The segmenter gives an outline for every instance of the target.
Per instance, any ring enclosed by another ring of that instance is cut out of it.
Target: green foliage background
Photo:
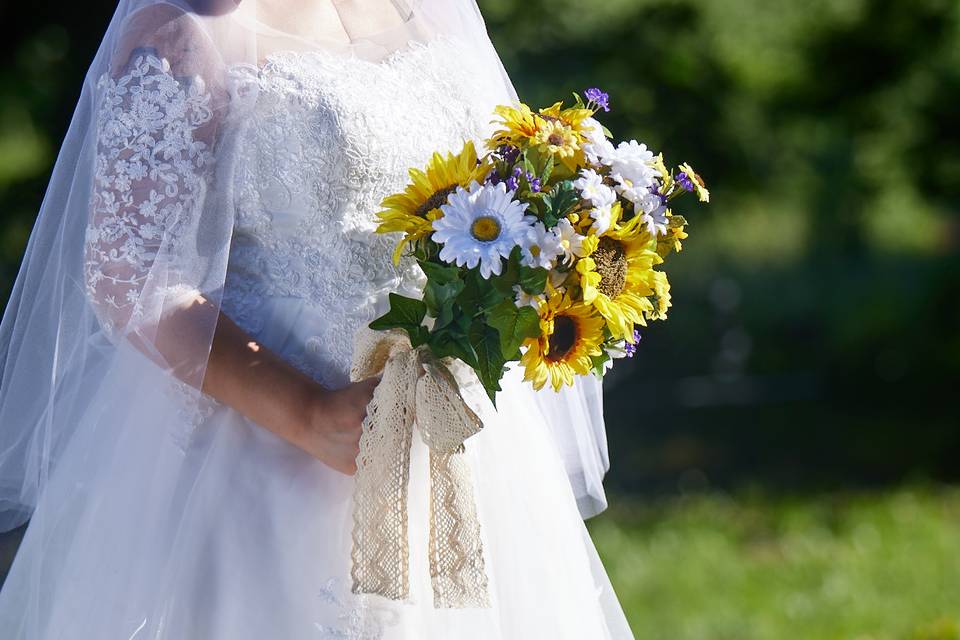
[[[636,358],[617,367],[605,385],[612,465],[608,485],[623,505],[591,526],[640,638],[957,638],[960,595],[953,549],[960,527],[955,492],[933,489],[904,494],[903,483],[957,481],[960,440],[954,391],[960,378],[960,116],[960,5],[949,0],[479,0],[493,38],[524,100],[537,107],[596,84],[611,93],[613,111],[604,121],[618,137],[635,137],[666,153],[669,163],[692,162],[712,187],[712,205],[691,211],[691,237],[670,264],[674,306],[670,320],[647,330]],[[115,4],[97,0],[74,11],[52,2],[0,7],[0,18],[16,35],[0,45],[0,288],[8,292],[85,73]],[[863,497],[833,508],[853,488]]]

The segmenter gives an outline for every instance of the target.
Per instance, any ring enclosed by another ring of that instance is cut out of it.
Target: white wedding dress
[[[484,421],[485,429],[468,442],[491,599],[490,608],[438,609],[433,606],[427,559],[427,474],[425,445],[414,437],[410,487],[411,596],[405,603],[350,592],[352,481],[229,408],[207,399],[187,414],[173,402],[130,403],[105,419],[112,397],[93,398],[40,501],[0,599],[0,636],[15,638],[30,625],[40,639],[113,640],[318,640],[325,639],[590,640],[633,638],[583,522],[551,429],[524,399],[518,372],[509,373],[495,411],[479,386],[466,386],[465,396]],[[390,257],[395,238],[373,233],[379,200],[406,185],[408,167],[423,166],[434,150],[458,150],[465,139],[481,140],[488,130],[489,108],[473,102],[472,69],[453,40],[438,38],[424,44],[411,43],[378,63],[335,53],[277,51],[260,66],[236,63],[228,72],[229,109],[222,117],[216,151],[233,159],[208,170],[206,150],[195,148],[192,136],[211,116],[203,92],[174,81],[164,60],[148,52],[123,77],[101,79],[106,100],[101,114],[95,201],[105,208],[120,202],[141,207],[144,195],[131,188],[136,168],[110,154],[131,126],[167,131],[166,152],[179,187],[163,197],[186,200],[203,171],[215,171],[219,191],[230,190],[235,216],[222,309],[257,340],[331,388],[348,382],[354,331],[383,311],[388,291],[416,293],[419,271],[408,261],[395,268]],[[164,374],[144,375],[144,356],[130,347],[125,361],[100,388],[135,398],[145,389],[167,384],[171,400],[179,393]],[[95,222],[88,228],[86,276],[95,294],[104,257],[119,237],[147,237],[150,231]],[[138,109],[130,110],[127,90],[143,86]],[[120,309],[129,302],[114,295],[108,303]],[[96,500],[71,500],[78,491]]]

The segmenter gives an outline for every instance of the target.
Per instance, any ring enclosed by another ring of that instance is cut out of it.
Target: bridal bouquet
[[[472,367],[493,400],[508,362],[521,361],[527,379],[537,390],[549,383],[556,390],[573,383],[574,375],[603,375],[615,358],[633,356],[640,334],[638,329],[650,320],[665,318],[671,302],[667,274],[657,268],[685,240],[687,220],[673,210],[673,201],[689,192],[707,203],[710,196],[700,176],[687,164],[668,170],[663,158],[635,140],[613,145],[610,132],[594,117],[609,110],[609,95],[595,88],[578,95],[570,108],[560,102],[535,112],[526,105],[496,108],[498,130],[492,135],[482,156],[471,141],[457,154],[435,154],[425,169],[411,169],[408,188],[383,200],[378,233],[403,233],[393,259],[412,254],[427,277],[421,300],[391,293],[389,311],[369,325],[374,330],[403,329],[414,348],[425,345],[434,357],[455,357]]]

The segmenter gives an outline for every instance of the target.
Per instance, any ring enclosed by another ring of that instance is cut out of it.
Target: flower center
[[[578,336],[578,326],[575,320],[568,316],[564,315],[559,315],[554,318],[554,323],[553,332],[549,338],[549,349],[546,359],[552,362],[561,361],[571,352],[576,344]]]
[[[429,212],[447,203],[449,195],[455,191],[459,185],[455,184],[436,191],[421,205],[413,213],[420,217],[425,218]]]
[[[501,226],[497,218],[487,215],[476,217],[471,226],[471,234],[477,240],[483,242],[491,242],[499,237],[501,230]]]
[[[559,132],[554,132],[549,136],[548,141],[550,145],[555,146],[564,146],[564,139],[563,135]]]
[[[596,264],[596,271],[600,274],[601,279],[598,285],[598,290],[610,298],[614,298],[620,294],[625,286],[628,267],[625,251],[621,242],[608,237],[601,237],[598,246],[591,256]]]

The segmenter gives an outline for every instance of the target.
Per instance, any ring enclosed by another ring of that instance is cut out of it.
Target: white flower
[[[567,219],[563,217],[558,223],[554,229],[554,233],[556,233],[563,251],[564,259],[571,260],[575,257],[584,257],[585,253],[582,246],[585,237],[577,233],[571,222]]]
[[[598,121],[593,118],[586,118],[581,125],[581,130],[586,138],[582,146],[588,161],[592,164],[603,164],[605,159],[612,155],[615,151],[613,145],[603,132],[602,126]]]
[[[559,235],[552,230],[548,230],[542,222],[536,222],[530,229],[528,243],[524,251],[524,264],[531,267],[540,267],[551,270],[557,257],[565,253]]]
[[[616,182],[616,191],[620,193],[624,198],[637,205],[639,204],[646,195],[650,193],[650,189],[654,184],[652,177],[649,180],[642,178],[638,180],[619,174],[614,174],[613,177]]]
[[[658,174],[655,165],[655,156],[644,144],[638,143],[635,139],[628,142],[621,142],[612,154],[603,161],[611,167],[611,174],[618,183],[618,191],[634,203],[653,185]]]
[[[581,172],[581,177],[573,182],[573,186],[580,191],[582,198],[590,202],[596,207],[600,207],[612,205],[616,200],[616,194],[613,189],[605,184],[603,176],[591,169],[583,169]]]
[[[449,196],[447,204],[440,206],[443,216],[433,222],[434,240],[442,246],[439,256],[443,261],[474,269],[479,264],[481,274],[484,279],[502,272],[502,258],[509,256],[515,246],[526,248],[533,217],[524,215],[527,205],[513,199],[513,192],[508,192],[504,183],[493,185],[481,185],[474,181],[467,190],[460,186]]]
[[[649,192],[635,205],[637,213],[642,213],[643,219],[648,231],[651,235],[662,235],[666,234],[667,226],[669,221],[666,215],[667,208],[660,196],[655,193]]]
[[[515,285],[513,289],[515,293],[515,303],[518,308],[521,308],[525,306],[530,306],[535,309],[539,310],[540,301],[544,299],[545,295],[531,295],[524,292],[520,285]]]
[[[605,205],[597,208],[590,211],[590,216],[593,220],[591,228],[597,236],[601,236],[608,231],[611,225],[612,217],[612,205]]]

